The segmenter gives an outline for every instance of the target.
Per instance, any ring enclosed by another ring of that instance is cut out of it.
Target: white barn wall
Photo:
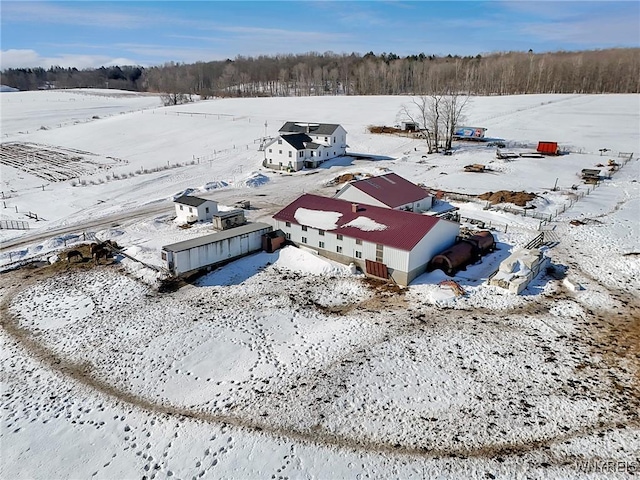
[[[311,227],[307,227],[307,231],[303,231],[301,225],[292,223],[290,227],[286,227],[286,222],[278,220],[274,220],[276,224],[274,229],[280,229],[286,234],[290,234],[290,240],[297,244],[304,245],[317,251],[330,253],[333,258],[339,255],[350,259],[364,270],[365,260],[369,260],[376,261],[376,243],[363,241],[361,246],[356,244],[356,239],[344,235],[342,240],[337,240],[337,234],[332,232],[325,232],[324,236],[319,235],[318,229]],[[391,247],[383,246],[383,262],[391,269],[408,272],[409,262],[409,252]],[[362,251],[362,258],[356,258],[355,251]],[[319,247],[320,240],[325,243],[324,249]],[[337,252],[337,246],[342,246],[342,253]],[[302,243],[302,237],[307,239],[306,243]]]
[[[412,252],[409,263],[408,270],[410,272],[425,267],[427,262],[431,260],[438,253],[454,244],[457,236],[459,235],[460,229],[459,223],[445,220],[439,220],[436,224],[422,240],[420,240]]]

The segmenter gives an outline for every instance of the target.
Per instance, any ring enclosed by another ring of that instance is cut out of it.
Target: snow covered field
[[[403,97],[336,97],[210,100],[165,109],[157,98],[104,91],[2,92],[2,142],[63,148],[97,164],[95,171],[64,181],[48,182],[24,169],[1,164],[3,201],[0,220],[29,221],[31,231],[1,230],[0,265],[41,254],[45,258],[82,241],[82,232],[116,240],[132,257],[160,266],[160,246],[210,232],[206,224],[183,230],[174,225],[171,198],[184,190],[228,205],[250,199],[249,219],[269,222],[270,216],[303,192],[331,195],[339,187],[329,182],[343,173],[376,173],[390,170],[433,189],[472,194],[504,189],[536,192],[535,211],[554,217],[548,225],[562,241],[547,252],[552,267],[518,297],[483,283],[501,260],[537,235],[541,219],[486,209],[482,203],[452,202],[464,215],[509,228],[496,230],[499,250],[455,277],[468,294],[459,298],[436,284],[447,277],[438,272],[423,275],[402,291],[367,281],[344,267],[290,246],[273,254],[260,253],[229,264],[172,293],[157,293],[155,272],[128,260],[93,268],[31,267],[2,273],[2,426],[0,430],[0,475],[4,478],[598,478],[625,478],[640,471],[640,275],[639,98],[634,95],[543,95],[473,98],[466,123],[488,128],[487,136],[504,139],[508,150],[531,151],[539,140],[557,141],[571,153],[558,158],[497,160],[491,147],[460,142],[452,156],[426,155],[424,144],[407,137],[368,134],[367,125],[395,125]],[[342,123],[351,152],[376,156],[378,160],[335,159],[317,170],[287,175],[262,169],[259,139],[289,120]],[[634,159],[588,193],[576,173],[617,157],[618,152],[635,152]],[[463,166],[482,162],[493,170],[487,174],[464,173]],[[574,292],[563,283],[563,275],[583,288]]]

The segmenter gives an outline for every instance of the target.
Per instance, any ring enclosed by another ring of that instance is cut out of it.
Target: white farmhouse
[[[321,255],[345,264],[354,263],[369,275],[382,278],[391,278],[397,283],[405,286],[425,271],[429,260],[440,251],[454,244],[459,232],[459,224],[435,217],[380,207],[349,202],[338,199],[305,194],[274,215],[275,228],[283,231],[288,239],[297,245],[311,248]]]
[[[394,173],[358,180],[347,184],[333,196],[342,200],[387,208],[417,212],[427,211],[432,207],[433,198],[427,191]]]
[[[305,123],[294,122],[286,122],[279,131],[279,136],[264,146],[264,158],[263,165],[268,168],[291,171],[296,171],[306,168],[315,168],[326,160],[345,155],[347,146],[346,139],[347,132],[342,126],[335,124]]]
[[[176,221],[180,223],[190,223],[198,221],[206,221],[211,220],[218,211],[217,202],[192,196],[182,196],[174,200],[176,212]]]

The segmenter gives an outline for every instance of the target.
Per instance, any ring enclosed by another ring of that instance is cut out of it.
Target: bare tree
[[[464,111],[469,101],[469,95],[452,91],[447,94],[436,94],[413,97],[410,105],[403,105],[398,116],[403,120],[407,120],[418,124],[428,147],[428,153],[437,153],[442,146],[440,141],[444,141],[444,149],[451,149],[455,129],[464,118]]]
[[[451,149],[454,134],[456,128],[464,119],[464,112],[469,102],[470,98],[468,94],[461,94],[457,92],[452,92],[447,95],[442,97],[440,103],[442,108],[443,128],[443,133],[446,151],[447,150]]]
[[[443,97],[439,95],[421,95],[423,96],[413,97],[410,105],[403,105],[399,113],[399,117],[404,120],[408,120],[417,124],[426,142],[428,149],[428,153],[438,152],[438,145],[441,127],[440,110],[440,105]]]

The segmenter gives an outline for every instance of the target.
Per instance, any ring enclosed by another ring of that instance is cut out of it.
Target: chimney
[[[352,203],[352,212],[355,213],[357,212],[359,208],[359,204],[355,203]]]

